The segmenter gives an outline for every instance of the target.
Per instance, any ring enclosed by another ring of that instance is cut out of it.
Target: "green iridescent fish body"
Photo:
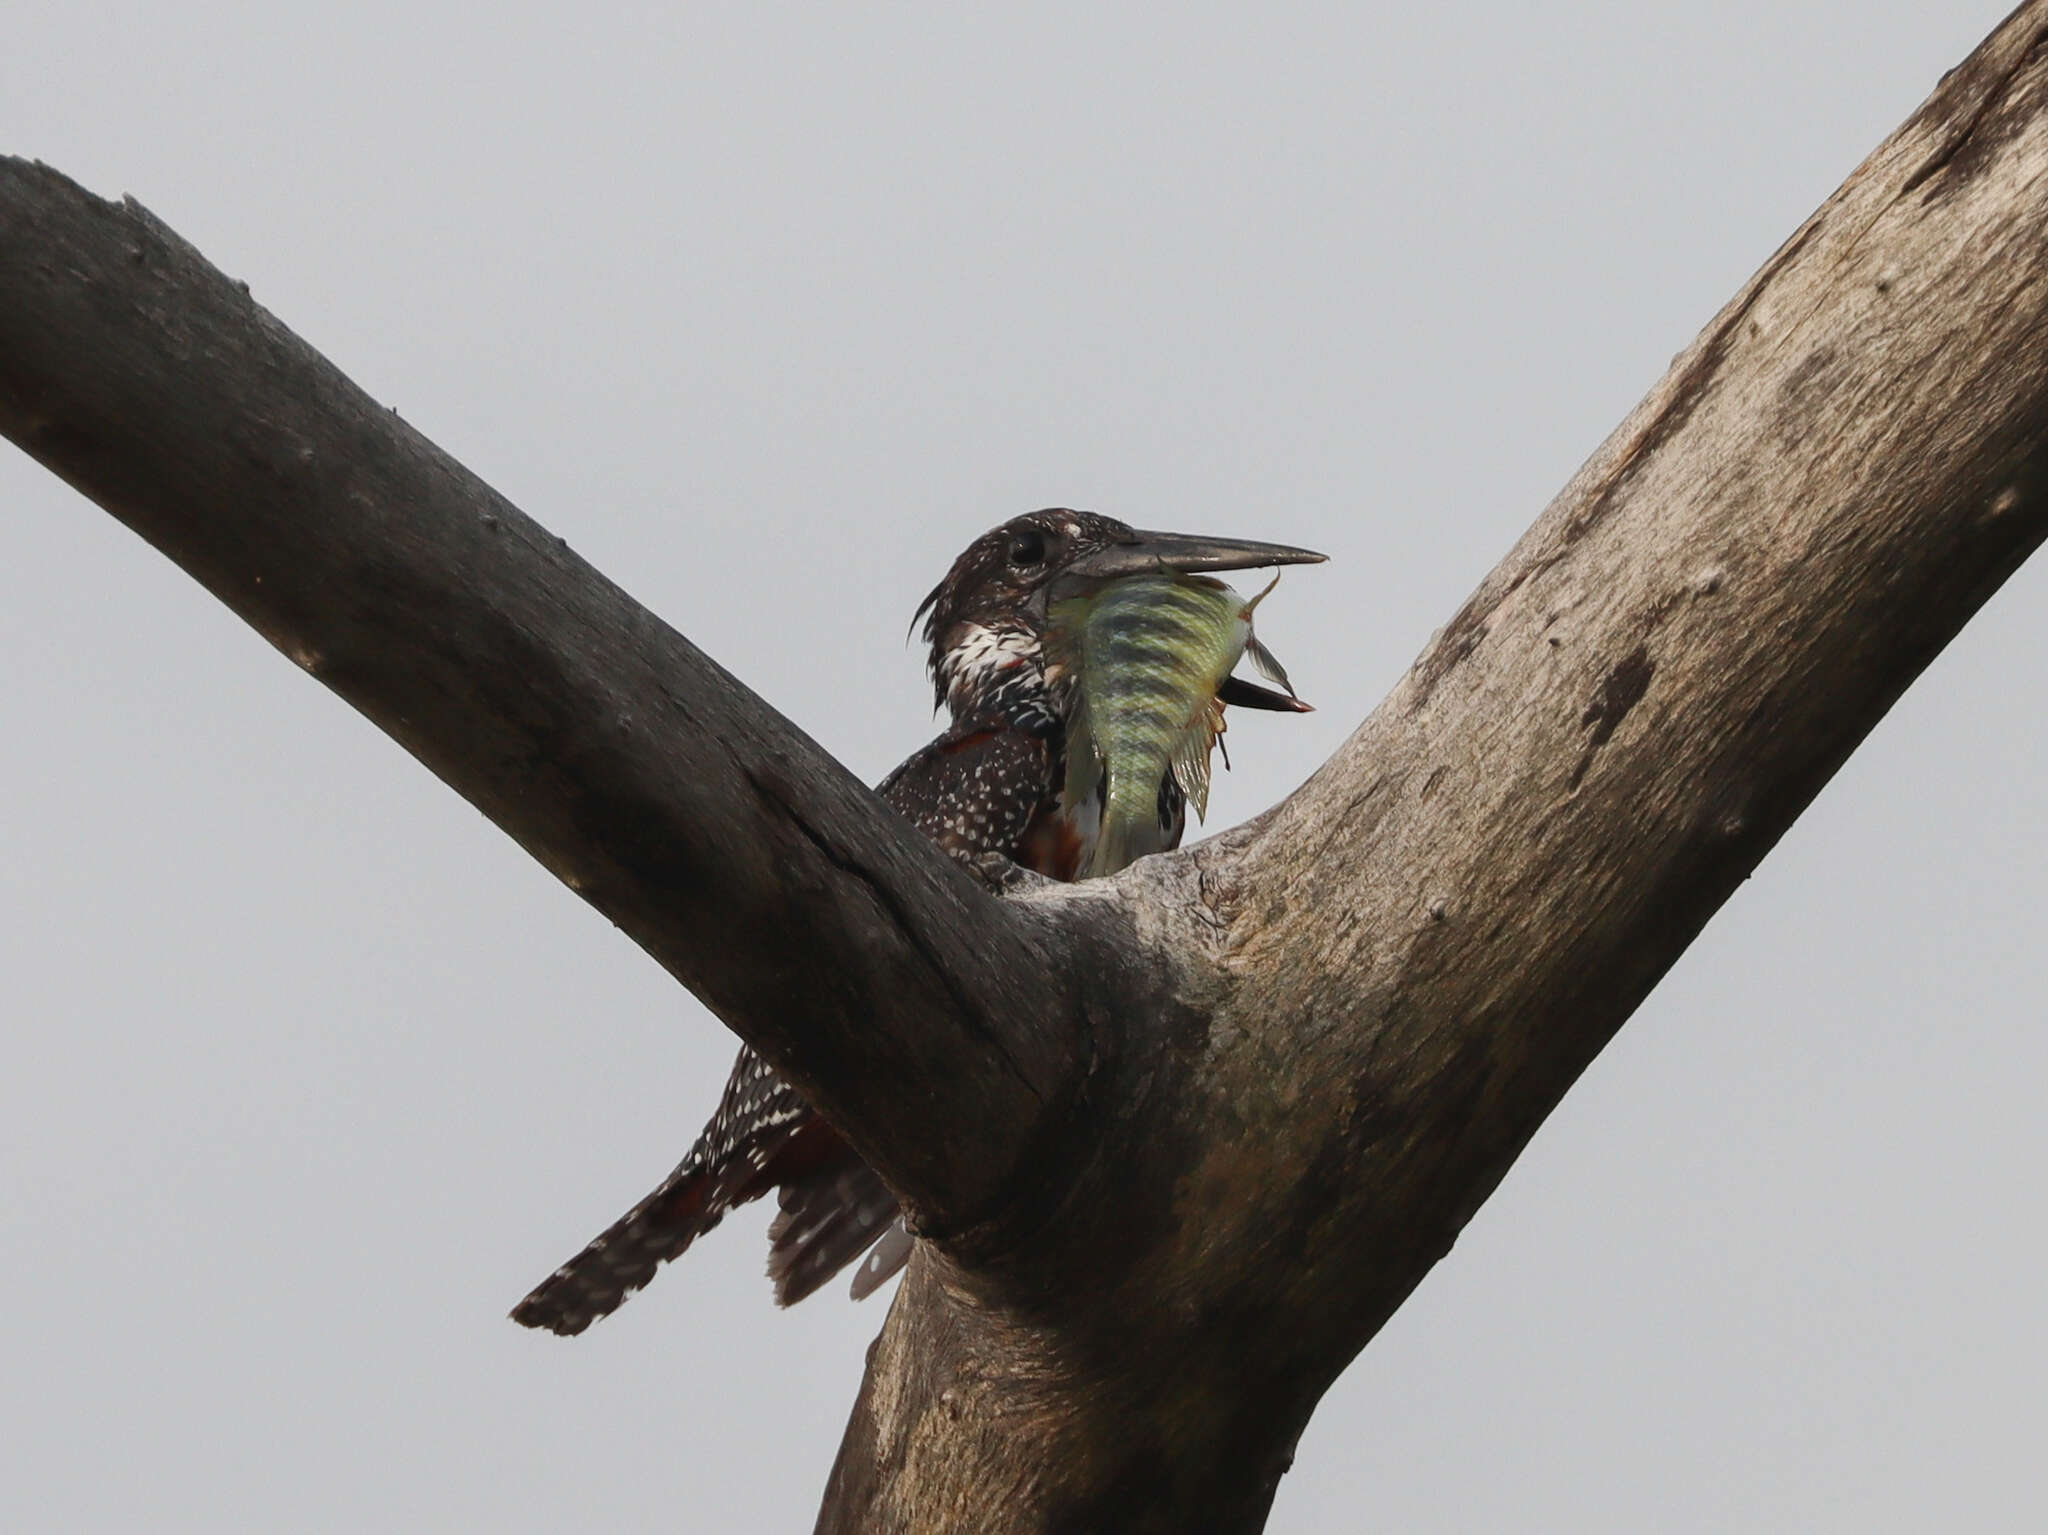
[[[1252,613],[1266,591],[1248,600],[1214,577],[1170,573],[1126,578],[1051,604],[1050,654],[1070,673],[1074,692],[1067,719],[1065,803],[1078,806],[1099,795],[1100,829],[1080,877],[1103,876],[1168,845],[1160,813],[1161,781],[1170,773],[1198,817],[1205,813],[1214,745],[1223,729],[1223,706],[1216,695],[1247,649],[1265,675],[1286,686],[1285,672],[1252,634]]]

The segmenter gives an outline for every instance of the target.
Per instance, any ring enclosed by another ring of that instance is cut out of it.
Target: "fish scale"
[[[1165,574],[1124,578],[1051,604],[1049,647],[1073,679],[1074,701],[1065,739],[1067,803],[1100,802],[1102,822],[1083,876],[1110,874],[1138,856],[1164,849],[1179,817],[1166,783],[1168,779],[1201,817],[1206,809],[1212,750],[1225,725],[1217,691],[1248,649],[1262,672],[1285,685],[1285,673],[1252,635],[1252,614],[1265,591],[1248,600],[1219,580],[1204,576]]]

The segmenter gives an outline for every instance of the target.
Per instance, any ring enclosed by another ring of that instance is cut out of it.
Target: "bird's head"
[[[979,700],[1019,687],[1043,687],[1041,650],[1050,600],[1111,579],[1170,571],[1189,573],[1320,562],[1324,555],[1286,545],[1140,530],[1118,520],[1091,512],[1053,507],[1015,517],[977,538],[956,560],[947,575],[920,604],[911,624],[923,619],[936,704],[950,704],[956,716],[971,711]]]

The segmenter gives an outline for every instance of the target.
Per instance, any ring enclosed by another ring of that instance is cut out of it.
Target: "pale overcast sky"
[[[1683,343],[2006,10],[2006,0],[1177,7],[302,5],[24,3],[10,7],[0,59],[0,146],[143,201],[348,372],[663,614],[871,781],[933,730],[905,621],[960,545],[995,520],[1046,503],[1322,547],[1333,563],[1289,576],[1259,618],[1317,715],[1242,719],[1211,812],[1224,825],[1283,796],[1334,748]],[[806,1530],[883,1307],[828,1294],[778,1314],[762,1278],[764,1211],[730,1222],[610,1322],[568,1342],[505,1321],[518,1296],[667,1172],[713,1104],[734,1044],[689,996],[451,793],[110,518],[0,447],[0,961],[7,1017],[0,1131],[0,1526],[27,1531]],[[1329,1395],[1279,1493],[1271,1531],[2035,1530],[2043,1517],[2042,985],[2046,564],[2023,571],[1902,703],[1597,1063],[1433,1277]]]

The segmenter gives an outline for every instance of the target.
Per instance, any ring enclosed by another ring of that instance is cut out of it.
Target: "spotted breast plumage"
[[[1065,722],[1077,696],[1080,645],[1058,643],[1052,612],[1127,579],[1309,562],[1323,557],[1288,546],[1140,531],[1095,513],[1052,508],[1013,519],[973,542],[920,607],[936,702],[950,713],[950,728],[884,779],[878,795],[946,853],[968,861],[996,853],[1049,878],[1074,879],[1095,860],[1102,810],[1099,792],[1075,792],[1065,761]],[[688,1155],[660,1186],[526,1297],[511,1315],[525,1325],[573,1335],[607,1315],[737,1206],[777,1190],[779,1210],[770,1227],[769,1272],[779,1304],[793,1304],[867,1253],[852,1282],[855,1298],[869,1293],[902,1267],[912,1248],[891,1193],[845,1141],[752,1049],[742,1048],[716,1111]],[[1160,832],[1143,850],[1178,845],[1186,798],[1170,770],[1156,787]],[[1220,703],[1270,709],[1305,709],[1295,699],[1229,676],[1215,692]]]

